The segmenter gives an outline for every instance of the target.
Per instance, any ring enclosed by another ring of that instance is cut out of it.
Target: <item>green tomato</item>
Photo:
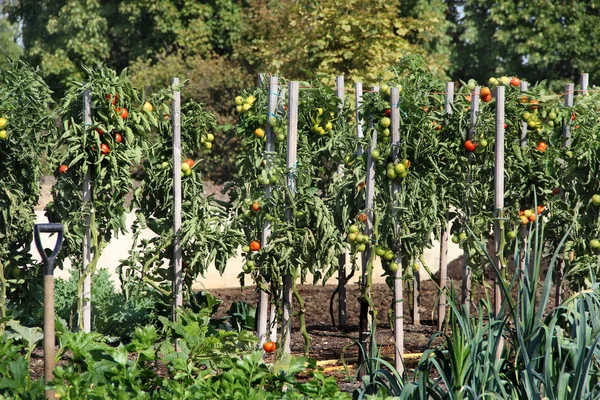
[[[388,168],[386,174],[389,179],[396,179],[397,175],[394,169],[395,168]]]
[[[352,225],[350,225],[349,230],[350,233],[357,233],[359,230],[358,226],[354,224]]]
[[[383,256],[384,260],[388,261],[392,261],[394,259],[395,255],[393,251],[391,250],[387,250]]]
[[[461,232],[458,237],[459,241],[462,241],[466,239],[467,237],[467,236],[466,232]]]
[[[594,194],[592,197],[592,202],[594,206],[600,206],[600,194]]]
[[[596,239],[592,239],[590,242],[590,247],[593,249],[600,249],[600,240]]]
[[[459,239],[457,235],[453,235],[452,240],[453,243],[458,244],[460,240]]]
[[[395,272],[399,270],[399,264],[395,262],[391,262],[389,265],[389,269],[391,272]]]
[[[511,240],[515,239],[516,237],[516,233],[513,231],[508,231],[507,234],[507,238]]]
[[[366,249],[366,244],[362,243],[360,244],[356,247],[356,250],[359,252],[364,252]]]
[[[246,245],[242,247],[242,251],[246,253],[250,252],[250,247],[247,245]]]
[[[383,128],[387,128],[391,125],[391,121],[390,118],[386,117],[383,117],[379,122],[380,126]]]

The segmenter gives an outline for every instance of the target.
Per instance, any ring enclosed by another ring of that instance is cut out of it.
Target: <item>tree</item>
[[[22,53],[22,49],[17,43],[16,39],[17,35],[17,30],[15,26],[11,25],[9,21],[4,16],[0,16],[0,68],[4,68],[9,66],[8,58],[14,60],[19,59]]]
[[[446,59],[435,54],[428,54],[422,43],[430,43],[430,33],[438,32],[434,16],[424,16],[403,15],[397,4],[379,0],[370,1],[360,0],[328,0],[317,2],[306,0],[295,2],[274,2],[269,0],[255,3],[250,12],[246,14],[247,22],[243,24],[248,43],[241,43],[235,54],[250,67],[260,70],[280,73],[288,78],[306,78],[305,70],[330,75],[345,74],[356,80],[375,82],[387,67],[406,52],[420,53],[426,56],[431,65],[443,74],[447,66]],[[443,6],[437,3],[438,8],[431,6],[435,10],[442,10]]]
[[[455,25],[452,35],[453,41],[457,48],[452,75],[456,77],[473,77],[481,81],[485,81],[494,74],[523,76],[533,82],[546,79],[553,83],[552,88],[560,91],[564,82],[577,80],[580,72],[589,72],[592,80],[600,75],[600,54],[597,50],[597,44],[600,39],[600,6],[598,2],[580,1],[559,2],[548,0],[516,1],[509,0],[449,0],[450,18]]]

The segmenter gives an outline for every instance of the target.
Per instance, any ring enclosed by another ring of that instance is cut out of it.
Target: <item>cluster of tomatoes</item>
[[[519,214],[521,215],[519,217],[522,224],[522,225],[526,225],[530,223],[535,222],[538,216],[542,215],[542,214],[546,209],[546,207],[542,205],[538,205],[536,209],[529,209],[521,210]]]
[[[181,164],[181,171],[184,176],[190,176],[192,173],[192,167],[194,167],[195,163],[194,159],[188,158]]]
[[[259,241],[253,240],[247,245],[242,248],[242,251],[247,254],[247,259],[245,264],[242,269],[244,273],[250,273],[254,270],[255,262],[253,259],[254,253],[259,251],[261,249],[261,245]]]
[[[237,96],[235,99],[235,105],[236,105],[235,109],[237,113],[241,115],[247,113],[252,107],[252,106],[256,100],[256,96],[251,95],[244,99],[242,96]]]
[[[317,118],[315,118],[311,130],[314,133],[322,136],[329,132],[333,130],[333,120],[334,114],[331,112],[328,119],[319,118],[324,114],[323,108],[317,108],[316,110],[317,114]]]
[[[8,136],[7,130],[5,128],[7,127],[8,123],[8,118],[4,117],[0,117],[0,140],[6,140]]]
[[[387,170],[386,174],[388,178],[393,180],[398,179],[403,179],[408,176],[409,170],[411,163],[408,159],[403,159],[398,162],[390,162],[387,166]]]

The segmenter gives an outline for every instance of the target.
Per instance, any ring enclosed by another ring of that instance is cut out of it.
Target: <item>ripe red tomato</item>
[[[385,114],[386,117],[389,117],[391,113],[391,109],[386,109]]]
[[[110,150],[109,146],[103,143],[100,147],[100,151],[104,154],[108,154]]]
[[[467,140],[464,144],[464,148],[469,152],[474,152],[477,146],[471,140]]]
[[[541,205],[540,205],[538,206],[537,207],[537,214],[542,214],[545,210],[545,206]]]
[[[253,202],[251,207],[253,212],[259,212],[261,208],[259,202]]]
[[[68,170],[68,166],[64,164],[63,164],[59,167],[59,171],[61,174],[64,173]]]
[[[95,129],[95,130],[99,135],[103,135],[105,132],[102,130],[98,128]]]
[[[513,77],[510,82],[510,86],[511,85],[515,87],[519,87],[521,82],[519,78],[515,77]]]
[[[184,162],[188,164],[190,167],[190,168],[194,166],[195,165],[195,161],[193,159],[189,158],[184,161]]]
[[[257,241],[251,241],[249,246],[251,251],[256,251],[260,250],[261,246],[259,242]]]
[[[491,90],[487,87],[482,87],[480,91],[480,95],[483,99],[484,96],[491,96]]]
[[[129,114],[127,109],[119,107],[120,108],[116,108],[115,111],[118,115],[120,115],[122,119],[126,119],[127,118]]]
[[[263,343],[263,350],[267,353],[273,353],[276,349],[276,343],[270,341]]]
[[[539,101],[535,99],[531,99],[529,102],[530,106],[530,108],[534,110],[539,108]]]
[[[542,153],[546,151],[547,147],[547,144],[544,142],[539,142],[536,148],[536,150],[542,152]]]
[[[106,99],[114,106],[119,98],[119,95],[117,94],[111,95],[113,94],[106,94]]]
[[[361,222],[365,223],[367,220],[367,215],[364,213],[363,213],[359,215],[358,216],[357,218],[359,222]]]
[[[117,143],[121,143],[122,141],[122,135],[118,133],[117,132],[115,136],[115,140]]]

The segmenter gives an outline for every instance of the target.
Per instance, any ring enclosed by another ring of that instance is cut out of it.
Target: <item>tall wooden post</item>
[[[172,317],[173,321],[177,321],[178,309],[183,306],[183,285],[182,264],[181,239],[182,207],[181,174],[181,98],[179,88],[179,78],[172,78],[171,87],[173,99],[172,106],[172,113],[171,117],[173,133],[173,170],[174,218],[173,222],[174,226],[174,258],[173,267],[174,269],[172,287],[173,294],[173,302]]]
[[[495,244],[495,259],[496,265],[502,276],[496,278],[494,289],[494,303],[495,315],[499,317],[500,308],[502,301],[502,295],[500,281],[504,277],[505,271],[502,262],[501,246],[504,233],[502,232],[503,228],[502,218],[504,218],[504,160],[505,132],[504,128],[505,114],[505,86],[498,86],[496,89],[496,119],[495,164],[494,190],[495,212],[494,234]]]
[[[465,250],[463,254],[462,295],[462,302],[469,311],[470,307],[470,302],[472,290],[471,277],[471,271],[468,265],[469,263],[469,253]],[[481,87],[477,86],[471,96],[470,130],[469,128],[468,140],[472,140],[474,136],[474,132],[479,110],[480,92]],[[472,180],[471,167],[474,162],[474,155],[471,153],[468,154],[468,168],[466,180],[467,182],[467,186],[471,186]],[[467,197],[466,212],[467,216],[470,217],[472,206],[472,201]]]
[[[519,264],[520,274],[521,275],[520,280],[524,279],[525,269],[525,264],[526,256],[528,253],[528,229],[527,225],[521,224],[521,247]],[[521,119],[520,126],[520,147],[523,149],[527,148],[528,135],[527,126],[527,122]],[[523,80],[520,84],[520,90],[523,92],[527,91],[528,87],[528,83]]]
[[[84,332],[91,332],[91,304],[92,300],[91,285],[92,278],[89,274],[84,277],[82,296],[82,315],[79,316],[80,322],[79,324]],[[87,214],[85,222],[85,232],[83,240],[83,274],[87,273],[87,269],[91,261],[91,233],[90,229],[91,219],[91,215]],[[83,121],[86,128],[90,126],[92,122],[92,93],[90,88],[84,91],[83,100]],[[92,166],[88,164],[88,168],[83,182],[82,193],[82,197],[84,205],[84,209],[90,209],[87,205],[91,200],[92,186]]]
[[[400,266],[398,270],[394,272],[394,328],[395,350],[395,368],[401,376],[404,371],[403,357],[404,351],[404,330],[403,307],[403,278],[402,280],[403,271],[401,245],[395,256],[395,261]],[[392,86],[390,96],[391,108],[390,113],[391,119],[392,155],[392,159],[395,163],[400,161],[400,133],[399,124],[400,120],[399,107],[399,89]],[[399,181],[395,180],[392,184],[392,192],[395,199],[401,190],[401,185]],[[401,244],[400,240],[402,228],[399,221],[396,221],[396,234],[399,246]],[[416,304],[414,308],[419,308]]]
[[[373,127],[372,115],[369,123],[372,134],[370,143],[371,145],[367,158],[367,162],[366,181],[365,185],[366,195],[365,205],[367,220],[365,230],[365,235],[371,235],[373,227],[373,220],[375,172],[375,161],[372,157],[371,152],[376,146],[377,142],[377,131]],[[360,307],[359,336],[359,344],[364,351],[367,352],[367,339],[370,335],[369,308],[368,303],[361,294]],[[361,288],[366,294],[368,283],[368,273],[367,269],[369,260],[371,256],[371,247],[369,245],[363,254],[362,261],[361,284]],[[362,365],[364,359],[363,352],[359,350],[359,365]],[[372,92],[379,92],[379,87],[375,86],[370,88]],[[360,375],[364,375],[364,368],[361,368]]]
[[[558,270],[556,272],[555,299],[555,304],[558,308],[562,301],[563,292],[562,285],[564,277],[565,263],[564,257],[568,255],[565,254],[561,260],[558,266]],[[568,83],[565,87],[565,96],[564,105],[567,107],[573,107],[574,93],[574,83]],[[570,124],[570,118],[568,123],[564,125],[563,130],[563,147],[570,147],[571,143]],[[564,196],[564,189],[562,192]]]
[[[288,179],[288,187],[293,194],[296,189],[295,172],[297,161],[298,114],[299,83],[292,80],[289,84],[288,127],[287,167],[289,172]],[[283,307],[282,328],[283,354],[290,354],[291,338],[292,292],[292,288],[294,276],[286,274],[283,279]],[[286,212],[286,219],[291,220],[293,216],[292,210],[288,209]]]
[[[271,167],[271,157],[275,150],[275,144],[274,135],[269,122],[271,118],[275,115],[277,105],[278,87],[279,85],[277,76],[270,76],[269,81],[268,108],[266,130],[265,165],[268,172]],[[266,340],[267,335],[269,308],[269,297],[267,293],[259,289],[259,297],[257,314],[258,324],[257,332],[261,347]],[[271,222],[265,219],[261,239],[261,246],[264,247],[267,245],[269,236],[271,231]],[[265,187],[265,198],[270,199],[272,188],[270,184]]]
[[[438,330],[442,329],[446,313],[446,300],[445,290],[447,283],[448,248],[449,242],[450,223],[449,216],[449,202],[447,201],[445,205],[446,211],[446,225],[442,227],[442,231],[440,237],[440,259],[439,263],[440,271],[440,286],[441,290],[438,308]],[[452,104],[454,100],[454,82],[446,82],[446,96],[445,111],[447,115],[452,115]]]
[[[345,252],[339,256],[338,263],[338,311],[339,327],[342,328],[346,327],[347,323],[347,309],[346,305],[347,301],[346,280],[346,274],[347,252]],[[343,112],[345,94],[344,85],[344,76],[342,75],[336,77],[336,95],[340,101],[338,109],[339,113]],[[343,164],[339,164],[337,174],[339,175],[343,175]]]

